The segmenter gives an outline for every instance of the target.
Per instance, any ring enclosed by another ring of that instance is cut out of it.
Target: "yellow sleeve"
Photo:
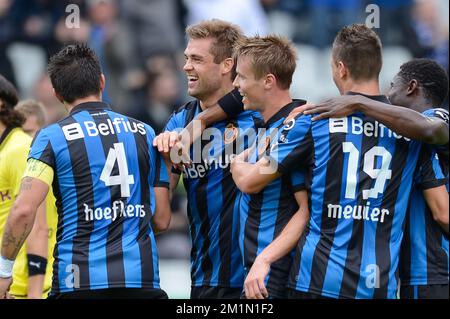
[[[41,161],[37,160],[33,158],[30,158],[27,163],[26,169],[23,177],[29,177],[38,179],[45,183],[51,188],[52,184],[54,176],[54,172],[52,167]]]
[[[22,175],[25,170],[26,164],[26,160],[29,149],[28,147],[20,147],[10,153],[7,160],[7,167],[9,175],[9,180],[13,194],[14,198],[18,195],[20,188],[21,183]]]

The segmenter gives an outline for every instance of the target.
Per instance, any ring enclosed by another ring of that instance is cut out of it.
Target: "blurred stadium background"
[[[161,131],[173,110],[188,100],[182,68],[184,61],[183,52],[185,44],[184,28],[189,24],[212,18],[220,18],[240,25],[247,35],[275,33],[285,35],[294,41],[298,50],[299,60],[292,91],[293,96],[316,102],[338,94],[331,77],[329,62],[330,46],[335,34],[342,26],[353,23],[364,23],[371,12],[366,12],[367,5],[376,4],[380,9],[380,27],[376,29],[384,43],[384,64],[381,81],[384,90],[388,89],[390,81],[402,63],[414,57],[425,57],[435,59],[448,70],[449,62],[449,49],[448,0],[194,0],[0,0],[0,72],[17,85],[22,99],[32,98],[41,101],[46,107],[49,123],[56,121],[65,115],[63,106],[53,97],[52,87],[46,75],[45,68],[49,57],[65,44],[80,42],[88,43],[97,52],[107,79],[107,86],[104,97],[118,111],[139,119],[151,125],[157,132]],[[173,203],[174,215],[170,231],[157,237],[161,260],[160,267],[162,288],[166,290],[171,298],[184,298],[189,296],[190,288],[189,262],[190,246],[188,225],[182,188],[180,187]],[[80,28],[68,28],[66,22],[71,12],[66,12],[67,5],[76,4],[80,10]]]

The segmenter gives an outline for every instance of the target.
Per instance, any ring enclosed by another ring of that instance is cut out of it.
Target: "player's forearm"
[[[44,201],[38,209],[32,230],[26,240],[27,244],[27,254],[30,254],[40,256],[47,259],[48,251],[48,228],[46,220],[46,206]]]
[[[223,109],[216,104],[216,105],[210,107],[199,113],[180,133],[181,135],[185,135],[189,136],[189,140],[191,144],[199,138],[200,138],[205,128],[215,123],[227,119],[227,114],[223,110]]]
[[[45,275],[37,275],[35,276],[29,277],[28,282],[28,290],[27,295],[28,299],[42,299],[43,293],[43,289],[44,285]]]
[[[213,124],[220,121],[227,119],[227,115],[223,110],[218,104],[216,104],[210,107],[209,107],[200,113],[195,117],[195,120],[199,120],[201,123],[203,127],[205,127]]]
[[[254,173],[256,165],[241,161],[237,161],[232,164],[232,168],[231,170],[233,179],[236,185],[243,193],[250,194],[255,194],[259,192],[263,187],[263,186],[259,184]]]
[[[373,118],[395,132],[403,136],[430,144],[441,145],[448,144],[449,136],[448,128],[443,121],[433,120],[416,111],[403,107],[391,105],[372,100],[367,98],[361,97],[358,104],[356,106],[356,111],[361,112]]]
[[[169,199],[169,189],[162,187],[155,187],[154,189],[156,206],[155,204],[155,211],[152,220],[153,229],[157,233],[165,231],[169,228],[171,217],[171,211]]]
[[[170,180],[169,184],[170,186],[169,188],[170,192],[169,197],[169,201],[172,202],[172,199],[175,192],[177,186],[179,182],[180,176],[180,175],[174,173],[170,173]]]
[[[438,223],[447,234],[449,233],[449,199],[447,191],[445,186],[440,186],[435,188],[424,190],[423,193],[425,199],[430,210],[434,220]]]
[[[34,213],[32,207],[29,206],[19,205],[16,200],[11,211],[3,233],[1,252],[1,256],[9,260],[15,260],[16,257],[19,251],[32,229],[34,222]]]
[[[307,208],[301,208],[294,214],[289,222],[277,238],[268,246],[262,251],[258,258],[263,259],[266,263],[271,264],[290,253],[296,246],[308,222],[309,218],[309,214]]]

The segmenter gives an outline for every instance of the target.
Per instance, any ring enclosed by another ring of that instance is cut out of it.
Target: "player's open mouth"
[[[199,79],[197,76],[189,75],[187,76],[188,82],[188,87],[191,88],[195,86]]]
[[[243,103],[246,99],[247,101],[247,97],[245,93],[241,91],[239,91],[239,92],[243,99]]]
[[[198,81],[198,77],[194,76],[187,76],[188,82],[194,82]]]

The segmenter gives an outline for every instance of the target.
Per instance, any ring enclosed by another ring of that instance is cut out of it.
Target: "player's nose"
[[[189,71],[193,70],[193,67],[189,60],[186,60],[185,65],[184,63],[183,70],[185,71]]]

